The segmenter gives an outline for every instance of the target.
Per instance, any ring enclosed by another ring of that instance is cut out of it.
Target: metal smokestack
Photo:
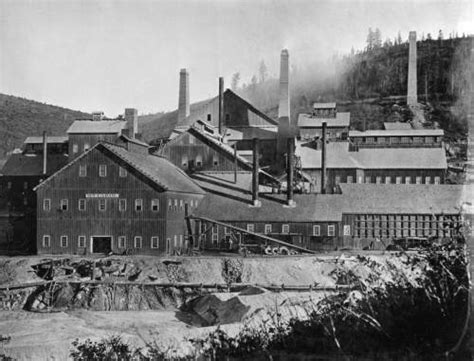
[[[261,202],[259,200],[259,146],[259,142],[258,138],[253,138],[253,166],[252,189],[252,197],[253,207],[257,207],[261,206]]]
[[[218,130],[220,135],[223,135],[224,125],[224,79],[223,77],[219,77],[219,113],[218,122],[219,120],[218,126]]]
[[[47,175],[47,132],[45,131],[43,131],[43,175]]]
[[[293,197],[293,181],[294,163],[293,158],[294,152],[294,141],[292,138],[288,138],[287,141],[287,205],[290,207],[296,206]]]
[[[286,151],[287,139],[292,137],[290,123],[290,107],[289,84],[289,54],[287,49],[283,49],[281,53],[280,64],[280,72],[279,95],[278,118],[277,154],[279,163]]]
[[[184,119],[190,115],[189,82],[189,74],[186,69],[180,69],[179,92],[178,115],[178,123],[182,122]]]
[[[327,123],[323,121],[322,126],[322,136],[321,167],[321,192],[323,195],[326,191],[326,131]]]

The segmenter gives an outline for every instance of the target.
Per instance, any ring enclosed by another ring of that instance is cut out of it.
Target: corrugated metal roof
[[[354,131],[356,130],[349,131],[349,137],[360,137],[389,136],[443,136],[445,132],[441,129],[395,129],[393,130],[368,130],[363,132],[361,131]]]
[[[314,117],[310,114],[299,114],[298,119],[298,127],[317,128],[321,128],[323,122],[327,122],[327,127],[348,127],[350,123],[350,112],[338,112],[335,118],[329,118]]]
[[[343,204],[342,209],[343,213],[360,213],[411,214],[431,214],[436,213],[455,214],[459,213],[462,202],[472,202],[473,192],[474,188],[460,185],[424,185],[402,184],[340,184],[343,195]]]
[[[342,195],[329,195],[315,194],[307,195],[295,194],[294,199],[296,203],[296,207],[286,207],[286,194],[261,194],[260,199],[262,203],[261,207],[251,207],[252,199],[251,192],[234,185],[216,181],[198,180],[198,184],[208,192],[206,196],[192,215],[200,216],[222,221],[264,222],[339,222],[342,218],[341,205]]]
[[[336,103],[334,102],[328,102],[324,103],[314,103],[313,106],[314,109],[321,109],[336,108]]]
[[[48,144],[59,143],[64,143],[68,141],[68,137],[66,136],[47,136],[47,142]],[[43,137],[41,136],[30,136],[25,139],[24,144],[42,144],[43,142]]]
[[[41,176],[43,173],[43,155],[37,155],[12,154],[7,160],[0,173],[6,176]],[[47,161],[47,173],[48,175],[52,174],[67,164],[68,158],[66,155],[58,154],[48,154]]]
[[[410,123],[394,122],[384,122],[384,126],[385,130],[406,130],[413,129]]]
[[[125,120],[105,120],[97,121],[83,120],[78,121],[74,121],[67,131],[68,134],[80,133],[81,134],[99,133],[106,134],[120,134],[122,130],[126,128],[127,124]]]
[[[372,169],[447,169],[447,164],[446,155],[443,148],[416,148],[416,150],[409,148],[361,148],[359,151],[349,152],[349,142],[336,142],[327,144],[327,168],[349,168]],[[321,168],[321,151],[304,145],[304,143],[297,143],[295,151],[297,156],[301,157],[301,164],[303,169],[316,169]]]

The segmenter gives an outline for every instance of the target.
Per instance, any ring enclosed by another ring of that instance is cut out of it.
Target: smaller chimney
[[[252,196],[253,206],[256,207],[260,207],[261,203],[258,196],[259,190],[259,142],[258,138],[253,138],[253,166],[252,189]]]
[[[186,69],[180,69],[179,91],[178,114],[178,123],[182,121],[190,115],[189,90],[189,74]]]
[[[43,131],[43,175],[47,175],[47,150],[48,152],[47,145],[47,132],[45,131]]]
[[[327,123],[323,121],[322,125],[322,129],[321,160],[321,192],[322,194],[326,193],[326,133]]]
[[[219,77],[219,116],[218,120],[219,120],[218,126],[219,134],[223,136],[224,128],[224,79],[223,77]]]
[[[290,207],[294,207],[295,203],[293,197],[293,183],[294,161],[294,141],[292,138],[288,138],[287,141],[287,206]]]
[[[138,133],[138,114],[137,109],[131,108],[126,108],[125,111],[125,116],[126,126],[130,138],[135,138]]]

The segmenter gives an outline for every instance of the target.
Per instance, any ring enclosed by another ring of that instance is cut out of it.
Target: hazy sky
[[[383,38],[395,36],[400,30],[403,38],[407,38],[409,30],[437,35],[439,29],[443,29],[446,38],[451,31],[474,33],[473,0],[389,0],[364,1],[332,0],[286,0],[170,1],[166,0],[144,1],[121,1],[63,0],[48,1],[0,0],[0,92],[85,111],[104,110],[108,116],[117,116],[126,107],[134,107],[143,113],[177,108],[179,68],[186,67],[190,73],[190,93],[192,102],[217,94],[218,76],[224,76],[227,87],[234,72],[240,71],[245,82],[257,71],[259,62],[264,59],[271,75],[277,75],[279,55],[282,48],[289,48],[291,63],[299,67],[318,59],[325,59],[336,52],[343,53],[364,47],[368,28],[380,28]]]

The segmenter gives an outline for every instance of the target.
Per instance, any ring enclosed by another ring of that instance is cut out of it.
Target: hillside
[[[2,139],[0,143],[0,159],[5,157],[7,152],[15,148],[20,146],[27,136],[36,135],[41,135],[45,129],[50,135],[63,135],[72,122],[77,118],[91,116],[86,113],[30,100],[23,98],[2,94],[0,94],[0,135]]]

